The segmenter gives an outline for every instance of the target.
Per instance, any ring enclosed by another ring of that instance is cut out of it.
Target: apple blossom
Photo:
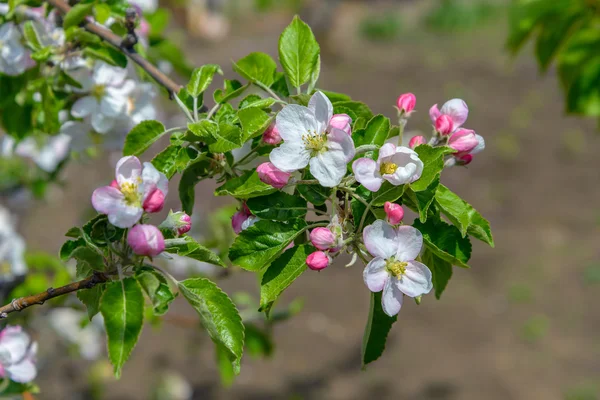
[[[71,113],[74,117],[79,118],[91,117],[91,123],[94,129],[100,133],[107,133],[113,128],[118,119],[122,117],[126,114],[129,100],[128,96],[132,93],[136,86],[134,81],[126,79],[127,70],[122,68],[111,66],[103,61],[97,61],[94,66],[91,72],[84,68],[78,69],[76,75],[83,89],[76,90],[87,93],[87,95],[77,100],[72,106]]]
[[[448,141],[448,146],[460,153],[468,153],[472,151],[479,143],[475,133],[473,130],[464,129],[460,129],[453,133],[450,137]]]
[[[259,220],[259,218],[252,214],[245,203],[243,203],[242,208],[232,216],[232,227],[235,233],[237,234],[253,225],[253,224]]]
[[[342,130],[328,126],[333,114],[333,106],[327,97],[321,92],[316,92],[310,99],[308,107],[294,104],[285,106],[276,117],[276,125],[284,143],[270,153],[270,161],[279,169],[285,172],[292,172],[303,169],[310,164],[310,171],[323,187],[333,187],[339,184],[346,173],[347,163],[354,159],[355,149],[352,138]]]
[[[416,103],[416,96],[411,93],[406,93],[399,96],[397,100],[397,108],[401,114],[407,117],[411,114],[415,107]]]
[[[288,182],[291,175],[290,173],[279,170],[272,162],[266,162],[261,164],[257,167],[257,171],[259,178],[262,182],[270,185],[278,189],[280,189],[286,186]]]
[[[444,135],[448,135],[454,131],[453,125],[453,121],[451,117],[447,115],[441,115],[436,119],[435,124],[435,129],[439,134]]]
[[[37,342],[32,342],[28,334],[22,330],[21,326],[6,326],[0,333],[0,377],[9,379],[15,382],[22,383],[27,383],[33,380],[37,374],[36,362]]]
[[[468,107],[462,99],[453,99],[448,101],[439,110],[437,104],[436,104],[430,108],[429,113],[432,123],[436,126],[436,130],[440,131],[437,127],[437,121],[442,115],[446,115],[451,120],[452,124],[451,123],[452,128],[451,132],[461,127],[466,122],[468,115]]]
[[[376,220],[373,224],[366,227],[363,232],[363,241],[369,253],[374,257],[367,265],[363,273],[364,282],[371,292],[379,292],[383,290],[382,301],[383,311],[390,316],[397,315],[401,308],[404,294],[410,297],[417,297],[430,292],[432,288],[432,274],[428,267],[415,260],[419,255],[423,245],[423,237],[420,231],[411,226],[400,226],[395,228],[383,220]]]
[[[335,128],[339,129],[343,131],[349,135],[351,135],[351,127],[352,119],[349,115],[345,114],[334,114],[329,122],[329,126]]]
[[[26,138],[18,143],[11,137],[5,137],[3,144],[5,154],[13,153],[21,157],[30,159],[40,168],[49,173],[54,172],[62,161],[68,156],[71,137],[65,134],[61,133],[54,136],[46,136],[39,140],[31,136]]]
[[[356,180],[372,192],[378,191],[385,180],[395,186],[413,182],[420,178],[423,168],[423,163],[419,158],[416,152],[406,147],[396,146],[392,143],[386,143],[381,147],[377,161],[367,158],[362,158],[355,160],[352,166]]]
[[[148,120],[152,120],[157,118],[157,111],[154,103],[156,95],[157,94],[154,86],[149,83],[137,83],[133,90],[129,94],[126,99],[125,117],[130,121],[131,128],[143,121]]]
[[[0,73],[12,76],[20,75],[27,69],[32,67],[36,64],[30,57],[30,52],[26,49],[22,43],[23,38],[19,27],[11,21],[0,25]]]
[[[16,277],[23,276],[27,273],[27,266],[24,259],[25,251],[25,243],[23,239],[15,230],[16,221],[7,208],[0,205],[0,282],[5,282],[14,281]]]
[[[384,210],[386,214],[388,222],[392,225],[398,225],[402,220],[404,215],[404,211],[401,205],[387,201],[384,206]]]
[[[326,268],[331,264],[332,260],[330,256],[326,252],[322,251],[316,251],[307,256],[306,263],[311,270],[317,270],[319,271]]]
[[[276,124],[271,124],[265,131],[263,134],[262,139],[265,143],[272,145],[276,145],[280,143],[282,139],[276,126]]]
[[[413,149],[422,144],[425,144],[426,142],[424,136],[415,136],[410,139],[409,144],[408,144],[411,149]]]
[[[96,189],[92,196],[92,204],[97,211],[107,215],[110,223],[121,228],[131,227],[138,222],[144,211],[149,212],[156,212],[161,209],[168,191],[168,179],[151,164],[147,162],[142,166],[139,160],[133,156],[128,156],[120,159],[116,166],[116,180],[119,187],[107,186]]]
[[[311,231],[310,236],[310,240],[314,247],[320,250],[327,250],[335,246],[337,242],[337,239],[333,232],[329,229],[324,227],[317,227]]]
[[[164,229],[168,229],[174,232],[175,234],[180,235],[184,234],[190,231],[192,224],[191,217],[183,211],[176,212],[174,213],[171,209],[166,219],[159,225],[159,228]]]
[[[153,257],[161,253],[165,248],[165,241],[163,235],[158,228],[152,225],[138,224],[129,230],[127,237],[127,242],[135,254],[145,256]]]
[[[62,307],[51,310],[47,317],[49,325],[67,342],[74,345],[83,359],[88,360],[94,360],[100,357],[104,348],[103,337],[102,335],[104,330],[103,323],[103,318],[100,313],[95,316],[90,323],[82,325],[82,321],[87,319],[87,313],[70,308]]]

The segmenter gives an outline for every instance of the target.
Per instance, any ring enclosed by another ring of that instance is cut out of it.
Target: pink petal
[[[100,213],[105,214],[109,214],[115,211],[119,207],[125,206],[124,197],[120,190],[112,186],[105,186],[97,189],[93,192],[92,197],[92,204],[95,210]]]
[[[376,171],[377,167],[377,163],[373,160],[366,158],[360,158],[353,162],[352,167],[356,180],[364,186],[370,191],[375,192],[379,190],[383,182],[383,180]]]

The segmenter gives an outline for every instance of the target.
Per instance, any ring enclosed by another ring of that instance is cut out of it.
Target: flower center
[[[327,141],[326,133],[318,134],[311,134],[310,132],[302,136],[303,141],[307,149],[311,150],[311,155],[314,156],[325,149],[325,145]]]
[[[91,95],[97,99],[99,101],[101,100],[105,93],[105,85],[94,85],[91,90]]]
[[[397,278],[400,278],[404,273],[405,275],[406,267],[408,264],[407,262],[403,262],[392,260],[387,262],[386,267],[386,268],[391,274]]]
[[[138,191],[138,187],[136,184],[129,182],[121,184],[120,189],[121,192],[124,196],[124,198],[127,205],[132,206],[141,207],[141,202],[140,195]]]
[[[135,108],[135,99],[132,97],[128,97],[127,100],[127,114],[130,115],[132,114]]]
[[[11,275],[12,271],[11,265],[9,262],[5,261],[0,263],[0,275],[5,275],[3,276],[10,275]]]
[[[383,162],[380,167],[380,174],[384,175],[385,174],[392,174],[396,171],[398,167],[395,163],[387,162]]]

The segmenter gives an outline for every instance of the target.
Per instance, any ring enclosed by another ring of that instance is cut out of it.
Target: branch
[[[56,289],[50,288],[43,292],[36,294],[12,300],[12,302],[4,306],[0,307],[0,318],[7,318],[9,313],[22,310],[29,307],[37,304],[41,305],[46,301],[66,294],[86,289],[90,289],[100,283],[108,281],[108,277],[104,274],[100,273],[94,273],[93,275],[80,281],[74,282]]]
[[[93,22],[84,22],[82,26],[88,31],[98,36],[110,44],[123,53],[143,69],[158,83],[166,88],[171,99],[179,92],[181,86],[176,83],[163,73],[156,67],[132,49],[124,46],[122,38],[106,28]],[[64,14],[67,14],[72,8],[62,0],[47,0],[47,2]]]

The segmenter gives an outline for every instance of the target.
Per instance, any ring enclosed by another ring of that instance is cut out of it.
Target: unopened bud
[[[469,154],[463,154],[465,155],[455,156],[456,161],[456,165],[463,165],[461,166],[467,165],[471,163],[473,159],[473,155]]]
[[[435,123],[435,127],[436,131],[440,133],[442,135],[446,135],[450,134],[453,130],[453,123],[452,118],[448,115],[442,114],[436,119]]]
[[[271,124],[263,134],[262,139],[265,143],[272,145],[276,145],[280,143],[282,139],[277,128],[275,124]]]
[[[280,170],[274,165],[270,162],[266,162],[261,164],[257,167],[257,171],[259,178],[262,182],[270,185],[278,189],[280,189],[287,185],[291,174]]]
[[[394,203],[389,202],[385,202],[384,208],[389,224],[394,225],[399,224],[402,220],[404,215],[404,211],[401,205]]]
[[[317,251],[310,254],[306,259],[306,263],[310,269],[319,271],[320,270],[327,268],[330,264],[332,260],[330,256],[326,253],[322,251]]]
[[[418,146],[426,143],[424,136],[415,136],[409,140],[409,147],[412,149],[416,148]]]
[[[235,233],[237,234],[253,225],[258,219],[258,217],[254,216],[248,208],[246,204],[244,203],[241,209],[233,215],[232,220],[232,227]]]
[[[473,130],[461,129],[451,135],[448,142],[448,146],[461,153],[468,153],[472,151],[479,143],[479,142],[475,133]]]
[[[416,96],[411,93],[406,93],[399,96],[397,100],[397,107],[400,112],[408,116],[414,110],[416,103]]]
[[[187,233],[191,228],[191,217],[182,211],[176,212],[174,213],[171,209],[166,219],[159,225],[159,228],[171,230],[174,234],[181,235]]]
[[[155,213],[161,211],[164,205],[165,196],[162,191],[158,189],[155,189],[149,193],[145,199],[143,203],[143,208],[146,212],[151,213]]]
[[[135,254],[145,256],[153,257],[161,253],[165,248],[165,243],[164,238],[159,229],[152,225],[139,224],[130,229],[127,238],[127,242]]]
[[[343,131],[349,135],[351,135],[351,127],[352,119],[349,115],[345,114],[334,114],[329,123],[329,126],[339,129]]]
[[[312,230],[310,234],[310,240],[314,247],[320,250],[328,250],[336,244],[336,237],[330,229],[323,227],[319,227]]]

